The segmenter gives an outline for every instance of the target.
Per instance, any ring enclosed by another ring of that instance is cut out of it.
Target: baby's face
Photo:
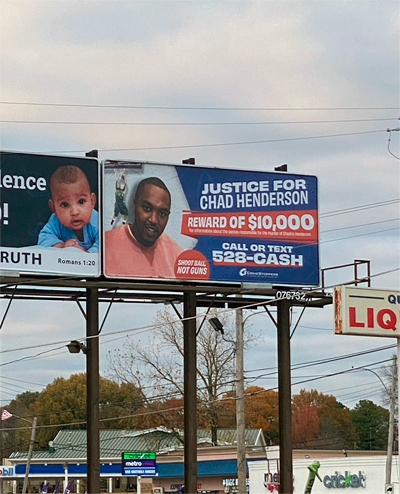
[[[57,182],[52,185],[52,198],[49,202],[50,207],[57,216],[61,223],[66,227],[75,230],[81,230],[85,225],[89,223],[96,200],[95,194],[90,192],[90,188],[87,179],[81,178],[74,183],[63,183]]]

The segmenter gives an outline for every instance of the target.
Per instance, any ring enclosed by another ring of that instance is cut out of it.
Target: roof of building
[[[138,451],[152,451],[161,454],[183,449],[183,445],[175,433],[163,427],[157,427],[152,429],[140,430],[126,430],[104,429],[100,430],[100,456],[102,460],[121,459],[121,452]],[[77,430],[60,430],[53,441],[54,451],[34,451],[32,461],[39,460],[79,459],[86,460],[87,456],[86,446],[87,438],[87,430]],[[245,429],[245,441],[247,446],[258,446],[265,447],[265,440],[261,429]],[[218,446],[227,446],[236,444],[237,433],[236,429],[217,429]],[[210,432],[206,430],[198,430],[198,447],[213,446]],[[13,461],[23,460],[27,459],[27,452],[15,452],[10,455],[9,459]],[[182,432],[179,437],[183,438]]]

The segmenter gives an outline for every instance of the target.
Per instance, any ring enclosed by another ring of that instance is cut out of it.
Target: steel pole
[[[243,310],[238,308],[236,311],[236,409],[237,431],[237,464],[238,486],[238,494],[246,494],[246,461],[245,438],[245,407],[244,384],[244,333]]]
[[[3,426],[2,422],[3,422],[0,418],[0,465],[3,465],[3,450],[2,431]],[[0,478],[0,493],[4,492],[3,491],[3,481],[1,476]],[[3,410],[0,406],[0,413],[2,413],[2,409]],[[0,390],[1,392],[1,388],[0,386]]]
[[[278,349],[278,380],[279,402],[279,430],[280,462],[280,487],[279,492],[282,494],[293,494],[293,472],[292,449],[292,428],[291,405],[291,371],[290,366],[291,362],[290,355],[290,301],[283,299],[278,301],[277,305]]]
[[[197,494],[197,391],[196,337],[196,293],[192,292],[184,292],[184,318],[183,322],[184,342],[184,474],[185,494]]]
[[[98,288],[87,288],[86,292],[87,298],[86,330],[87,340],[87,401],[87,494],[98,494],[100,491],[100,448],[99,425],[99,342],[98,335],[99,321],[98,298]]]
[[[397,394],[398,394],[397,398],[398,404],[397,402],[398,410],[399,412],[400,410],[400,359],[400,338],[397,338]],[[400,421],[398,418],[398,431],[397,429],[398,435],[397,439],[398,451],[398,455],[400,455]]]
[[[391,484],[391,477],[392,461],[393,451],[394,429],[394,419],[395,399],[396,373],[396,364],[397,358],[395,355],[392,360],[392,374],[391,378],[390,401],[389,429],[388,436],[387,458],[386,461],[386,477],[385,484]]]
[[[33,453],[33,448],[34,446],[36,429],[37,419],[38,418],[34,417],[32,424],[31,438],[29,448],[26,467],[26,471],[25,473],[23,485],[22,494],[26,494],[28,482],[30,467],[31,460]]]

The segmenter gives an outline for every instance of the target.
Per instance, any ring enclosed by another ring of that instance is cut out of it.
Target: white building
[[[327,451],[309,451],[301,458],[294,458],[293,463],[294,485],[294,493],[304,494],[309,472],[307,467],[317,459],[320,463],[319,474],[323,482],[316,478],[312,489],[312,494],[338,494],[349,487],[351,494],[383,494],[387,493],[400,494],[399,485],[399,478],[400,474],[398,456],[393,456],[391,477],[394,490],[385,489],[386,456],[376,452],[371,456],[365,451],[348,451],[339,456],[337,451],[335,456],[326,457]],[[261,494],[278,493],[278,487],[276,483],[277,463],[276,458],[278,454],[277,449],[268,453],[268,460],[249,461],[249,478],[250,494]]]

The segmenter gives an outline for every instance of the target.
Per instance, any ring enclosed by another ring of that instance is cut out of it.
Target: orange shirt
[[[175,261],[177,257],[183,250],[174,240],[164,232],[151,247],[145,247],[138,243],[131,231],[128,224],[126,224],[111,230],[105,232],[105,273],[107,276],[136,277],[146,277],[175,278],[174,267]]]

